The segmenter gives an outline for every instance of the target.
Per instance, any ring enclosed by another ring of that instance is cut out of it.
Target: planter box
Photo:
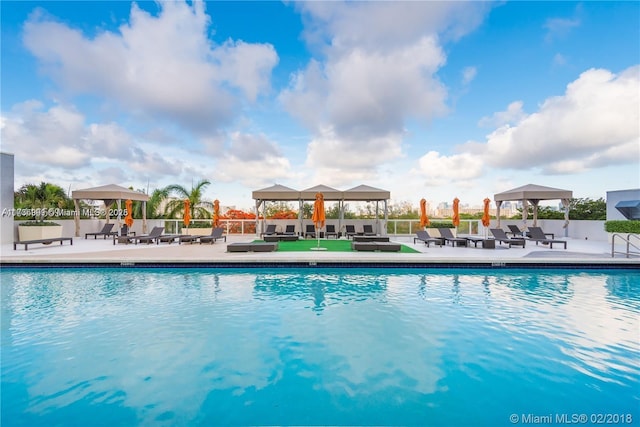
[[[51,238],[57,238],[62,237],[63,226],[18,226],[19,241],[24,241],[39,240]]]
[[[180,234],[187,235],[210,235],[212,232],[212,228],[182,228]]]

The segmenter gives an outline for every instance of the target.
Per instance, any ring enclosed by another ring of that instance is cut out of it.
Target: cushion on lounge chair
[[[214,243],[219,239],[223,239],[226,243],[226,236],[223,235],[224,231],[224,229],[220,227],[215,227],[214,229],[213,227],[211,234],[208,236],[199,236],[199,240],[200,244],[205,243]]]
[[[444,239],[445,243],[448,242],[453,246],[454,244],[458,246],[467,246],[467,241],[465,238],[461,238],[455,237],[449,228],[438,228],[439,231],[442,239]]]
[[[307,224],[305,230],[305,237],[311,236],[311,237],[315,238],[316,236],[316,234],[315,225],[311,224]]]
[[[327,238],[332,235],[336,237],[337,239],[338,235],[338,234],[335,229],[335,225],[331,224],[327,224],[326,226],[326,230],[325,234]]]
[[[494,237],[500,244],[505,243],[509,244],[508,245],[510,249],[512,245],[525,247],[526,241],[522,238],[510,238],[507,236],[505,231],[501,229],[494,228],[489,230]]]
[[[418,230],[416,233],[416,237],[414,237],[414,243],[415,245],[416,241],[420,241],[424,242],[429,248],[430,243],[435,243],[441,246],[442,247],[444,243],[444,239],[440,238],[434,238],[430,236],[426,230]]]
[[[103,236],[104,240],[108,236],[117,235],[117,232],[112,231],[112,229],[114,225],[113,223],[109,223],[104,225],[101,231],[97,232],[95,232],[85,233],[85,240],[90,235],[94,236],[94,240],[97,239],[97,236]]]
[[[536,242],[536,246],[540,242],[549,244],[551,249],[553,248],[553,243],[562,243],[565,249],[567,248],[567,244],[566,240],[548,239],[545,234],[552,234],[550,233],[546,233],[539,227],[529,227],[530,239],[531,240]]]
[[[363,234],[366,236],[375,236],[376,234],[373,229],[372,225],[368,224],[364,224],[366,225],[363,225]]]

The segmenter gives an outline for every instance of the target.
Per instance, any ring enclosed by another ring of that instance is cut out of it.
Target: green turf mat
[[[305,240],[291,241],[282,241],[278,243],[278,251],[283,252],[294,252],[309,251],[313,248],[318,246],[318,240],[306,239]],[[351,249],[351,240],[342,240],[338,239],[334,240],[322,240],[321,238],[319,246],[325,248],[327,252],[356,252]],[[400,253],[419,253],[419,251],[405,245],[401,245],[401,249]]]

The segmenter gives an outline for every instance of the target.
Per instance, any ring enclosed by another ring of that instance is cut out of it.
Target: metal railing
[[[256,221],[252,219],[243,220],[241,219],[219,219],[220,227],[224,228],[226,234],[256,234]],[[194,228],[202,229],[204,234],[208,234],[208,228],[194,227],[194,224],[211,224],[211,220],[197,219],[191,220],[190,227],[185,227],[182,219],[168,219],[164,221],[165,232],[172,234],[182,234],[181,231],[183,228],[196,229]]]
[[[220,226],[224,228],[226,234],[251,235],[256,235],[256,221],[253,219],[220,219]],[[414,235],[420,228],[418,219],[388,219],[387,224],[386,231],[388,235],[405,236],[409,236]],[[457,234],[481,235],[489,230],[482,226],[481,220],[461,220],[457,230]],[[181,219],[166,219],[164,222],[165,232],[173,234],[181,234],[181,230],[185,228]],[[368,224],[376,223],[374,219],[358,219],[356,220],[343,220],[343,229],[345,223]],[[189,229],[195,229],[194,224],[211,224],[211,220],[201,219],[192,219],[190,225]],[[267,219],[267,223],[291,223],[293,220],[277,220]],[[203,233],[208,235],[207,229],[203,227]],[[383,219],[378,221],[382,223]],[[346,230],[337,230],[343,232]],[[280,228],[284,229],[284,225]]]
[[[615,257],[615,254],[620,254],[625,255],[627,259],[632,255],[636,256],[640,256],[640,246],[637,245],[631,242],[632,239],[637,239],[640,245],[640,235],[628,233],[626,237],[620,234],[616,233],[612,235],[612,241],[611,258]],[[622,243],[626,243],[626,251],[616,251],[615,248],[616,238],[622,239]],[[631,251],[631,247],[635,248],[637,251]]]

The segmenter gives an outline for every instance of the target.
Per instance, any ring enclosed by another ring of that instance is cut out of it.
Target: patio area
[[[446,245],[442,247],[434,245],[427,247],[423,242],[413,243],[413,236],[390,236],[390,241],[401,243],[415,249],[418,253],[362,252],[326,252],[320,251],[244,253],[227,253],[226,245],[235,242],[247,242],[256,239],[251,235],[229,235],[226,242],[219,241],[214,244],[181,244],[175,243],[114,245],[113,240],[73,238],[73,244],[32,245],[25,251],[22,246],[13,251],[13,245],[3,245],[0,249],[0,262],[5,265],[24,264],[108,264],[112,265],[201,263],[212,264],[240,264],[283,263],[315,265],[324,264],[358,265],[362,264],[435,265],[486,264],[497,267],[513,264],[568,265],[627,266],[640,268],[640,257],[632,255],[628,258],[622,254],[611,255],[611,244],[600,241],[581,240],[568,238],[566,251],[556,245],[552,250],[546,245],[527,242],[526,248],[496,244],[496,249],[483,249],[480,245],[463,247]],[[619,246],[618,251],[625,250]]]

